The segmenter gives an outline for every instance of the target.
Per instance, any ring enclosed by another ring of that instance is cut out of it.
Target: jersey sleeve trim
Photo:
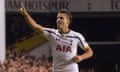
[[[81,48],[84,48],[84,45],[81,39],[77,36],[65,36],[71,38],[75,38],[79,40],[81,44]]]

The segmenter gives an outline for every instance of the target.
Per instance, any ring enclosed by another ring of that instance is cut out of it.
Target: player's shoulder
[[[82,33],[72,30],[71,29],[71,34],[74,36],[79,36],[77,37],[83,36]]]
[[[44,28],[45,31],[52,33],[52,32],[56,32],[58,30],[54,28]]]
[[[84,37],[82,33],[78,32],[72,30],[71,32],[72,36],[80,39],[84,39]]]

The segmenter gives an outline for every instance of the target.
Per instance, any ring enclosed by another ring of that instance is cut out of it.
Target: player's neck
[[[68,28],[64,28],[66,29],[59,29],[59,31],[61,34],[65,34],[70,32],[70,29]]]

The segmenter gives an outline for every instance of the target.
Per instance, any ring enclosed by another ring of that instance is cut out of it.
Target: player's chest
[[[77,44],[78,41],[79,40],[71,36],[67,35],[54,34],[51,34],[51,37],[52,41],[53,41],[58,44],[63,45],[67,45],[72,46],[74,43],[74,45]]]

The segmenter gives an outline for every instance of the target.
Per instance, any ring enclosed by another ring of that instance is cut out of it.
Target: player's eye
[[[63,17],[60,17],[60,19],[63,19]]]
[[[58,17],[58,19],[65,19],[62,17]]]

